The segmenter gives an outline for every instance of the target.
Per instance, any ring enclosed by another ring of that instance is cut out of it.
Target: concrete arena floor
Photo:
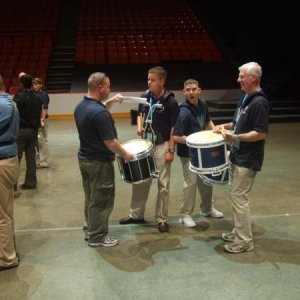
[[[221,233],[232,228],[232,216],[227,185],[214,185],[214,196],[216,208],[224,212],[224,218],[218,220],[201,217],[199,213],[199,195],[197,199],[195,212],[196,228],[190,230],[178,223],[178,212],[181,201],[182,189],[181,165],[177,156],[172,166],[171,190],[169,210],[171,228],[169,233],[162,234],[157,231],[154,216],[156,185],[152,185],[145,216],[148,223],[144,225],[118,225],[118,219],[128,214],[131,194],[131,185],[122,181],[116,162],[116,193],[115,206],[110,219],[110,233],[120,239],[120,244],[109,249],[103,248],[89,248],[83,238],[82,228],[83,218],[83,193],[76,155],[78,147],[78,136],[73,120],[50,120],[49,135],[49,143],[51,154],[51,168],[38,170],[38,189],[22,191],[22,195],[15,202],[16,242],[21,261],[18,268],[0,272],[0,299],[151,299],[158,297],[165,299],[254,299],[299,299],[300,265],[300,214],[299,187],[300,142],[299,137],[300,123],[278,124],[271,124],[266,148],[264,167],[257,177],[251,195],[251,209],[256,251],[237,255],[228,254],[223,251],[223,242],[220,238]],[[121,143],[136,138],[135,129],[128,119],[116,119],[116,125]],[[24,173],[24,161],[22,161],[19,184],[23,183]]]

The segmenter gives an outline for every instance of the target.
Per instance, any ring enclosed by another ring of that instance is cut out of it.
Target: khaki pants
[[[37,158],[38,163],[42,164],[43,165],[49,165],[49,156],[48,137],[48,129],[49,123],[48,119],[45,119],[45,123],[44,127],[39,128],[38,135],[38,160]]]
[[[207,213],[211,211],[213,204],[213,200],[212,196],[213,190],[212,186],[207,185],[203,183],[203,181],[197,174],[189,170],[190,158],[180,157],[182,165],[183,171],[184,182],[183,191],[183,200],[179,214],[182,215],[190,215],[193,213],[195,205],[196,190],[198,186],[199,193],[201,197],[201,202],[200,207],[203,213]]]
[[[155,157],[157,169],[159,170],[159,177],[157,180],[158,191],[157,195],[155,217],[158,222],[166,222],[168,218],[169,188],[170,188],[170,175],[171,165],[170,163],[166,164],[165,161],[165,156],[168,150],[169,145],[168,141],[163,144],[155,146],[154,158]],[[140,219],[144,218],[145,208],[149,193],[152,181],[152,177],[146,180],[146,181],[139,184],[132,184],[132,196],[130,212],[129,216],[134,219]]]
[[[12,158],[0,160],[0,267],[9,267],[18,265],[18,258],[16,252],[14,229],[13,205],[14,203],[14,186],[18,180],[19,172],[19,163],[17,157]]]
[[[230,193],[231,197],[233,211],[233,215],[235,239],[234,242],[244,244],[253,244],[253,239],[251,226],[250,211],[250,204],[248,195],[252,188],[256,174],[257,172],[247,168],[242,167],[232,164],[231,167],[231,177],[232,175],[231,189]]]

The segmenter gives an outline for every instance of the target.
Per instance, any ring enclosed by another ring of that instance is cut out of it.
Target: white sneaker
[[[223,213],[214,208],[212,208],[210,212],[204,213],[202,213],[203,216],[208,217],[217,218],[221,218],[223,217]]]
[[[90,242],[89,241],[88,246],[93,247],[100,247],[98,246],[107,247],[111,247],[117,245],[119,243],[118,239],[111,237],[110,237],[106,235],[101,241],[97,242]]]
[[[192,227],[196,227],[196,223],[195,222],[192,218],[191,216],[187,215],[183,216],[179,218],[180,223],[187,227],[192,228]]]

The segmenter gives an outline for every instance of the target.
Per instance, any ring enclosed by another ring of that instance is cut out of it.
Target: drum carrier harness
[[[140,96],[147,99],[147,103],[149,107],[148,109],[148,113],[144,113],[147,115],[142,119],[144,120],[143,125],[144,129],[142,138],[145,139],[149,139],[153,144],[154,145],[158,145],[164,143],[164,138],[157,128],[155,123],[153,124],[152,122],[153,118],[153,114],[156,108],[160,109],[162,111],[164,108],[165,103],[167,102],[170,96],[175,96],[173,92],[169,91],[165,91],[160,100],[158,103],[152,105],[150,98],[150,90],[147,90]]]

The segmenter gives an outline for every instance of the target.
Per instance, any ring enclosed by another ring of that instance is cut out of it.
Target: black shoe
[[[134,219],[130,217],[127,217],[123,218],[119,220],[119,224],[123,225],[128,224],[140,224],[145,222],[144,218],[140,219]]]
[[[164,222],[159,222],[158,225],[158,231],[161,232],[167,232],[169,231],[169,227],[168,223]]]
[[[3,267],[5,266],[0,266],[0,271],[3,271],[18,267],[19,264],[11,266],[9,266]]]
[[[21,186],[22,189],[36,189],[36,186],[31,186],[23,184]]]

